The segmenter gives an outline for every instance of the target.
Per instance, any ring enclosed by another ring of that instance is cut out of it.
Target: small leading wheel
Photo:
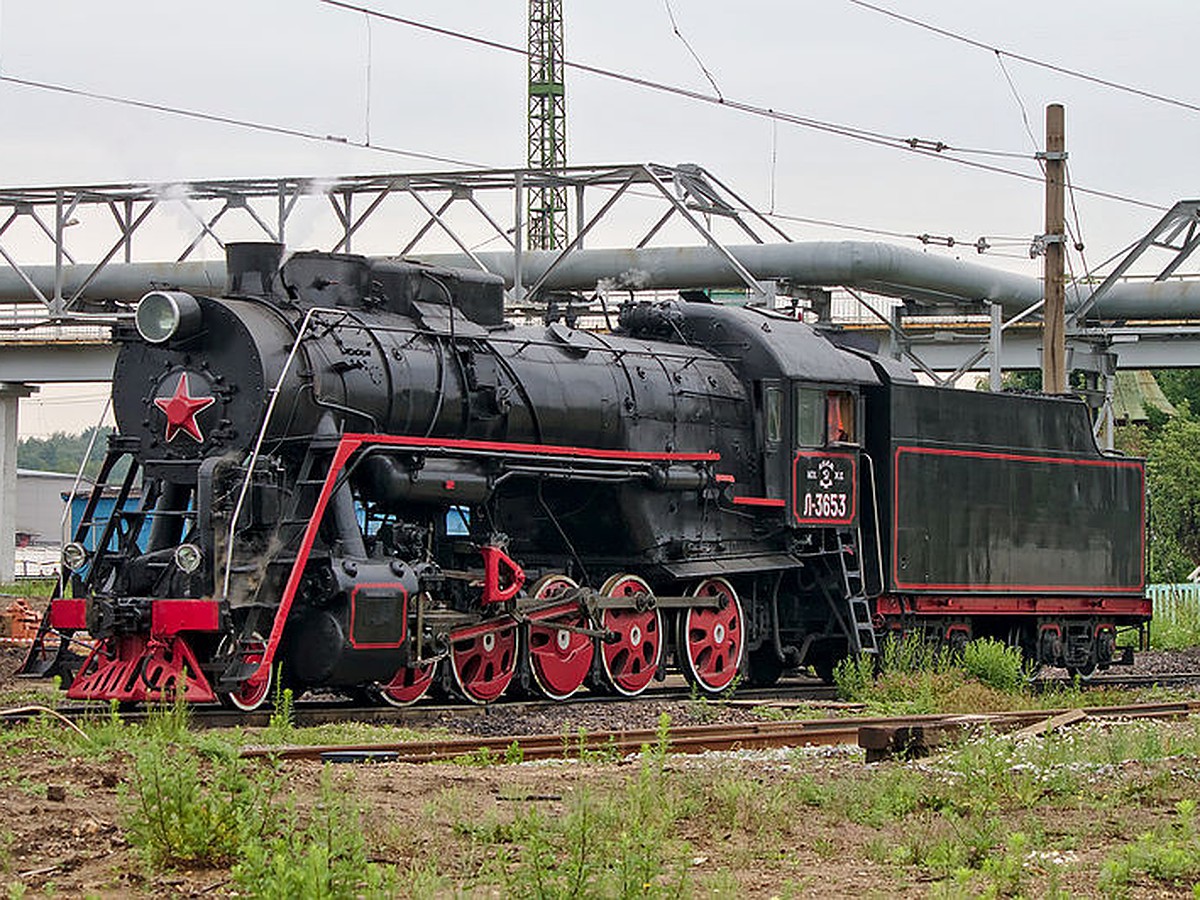
[[[518,630],[516,622],[501,626],[483,625],[474,628],[463,636],[451,640],[450,660],[455,682],[465,698],[477,704],[486,704],[497,700],[509,686],[516,671],[518,656]]]
[[[741,666],[745,646],[743,613],[736,592],[731,584],[723,578],[713,577],[700,582],[692,592],[692,596],[720,598],[723,602],[718,608],[689,608],[681,614],[678,621],[677,654],[686,679],[702,691],[712,694],[719,693],[733,684]]]
[[[528,643],[530,668],[537,690],[549,699],[566,700],[580,688],[591,669],[595,651],[594,641],[590,635],[561,627],[585,628],[588,623],[586,613],[578,608],[549,620],[531,621],[528,627]],[[534,600],[547,600],[577,587],[576,582],[564,575],[551,574],[542,578],[530,589]]]
[[[272,668],[268,666],[265,677],[260,683],[254,684],[244,679],[234,691],[220,693],[218,697],[222,704],[246,712],[254,712],[261,708],[267,701],[271,693],[273,678]],[[255,666],[261,662],[265,656],[266,644],[258,634],[242,644],[242,664]]]
[[[628,609],[605,609],[601,616],[600,627],[607,632],[612,632],[616,637],[614,641],[600,640],[601,662],[606,682],[614,691],[627,696],[635,696],[646,689],[657,672],[663,652],[663,618],[660,610],[653,608],[648,610]],[[634,575],[621,574],[610,577],[601,588],[601,595],[612,597],[633,596],[639,594],[652,595],[651,590],[645,581]]]
[[[385,704],[400,708],[410,706],[425,696],[434,681],[437,667],[437,662],[431,662],[424,665],[400,668],[390,682],[377,684],[373,693]]]

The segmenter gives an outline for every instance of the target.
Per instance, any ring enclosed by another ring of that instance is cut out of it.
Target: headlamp
[[[135,324],[142,338],[151,344],[162,344],[174,338],[186,338],[195,333],[200,326],[200,310],[196,299],[189,294],[179,291],[154,291],[145,295],[138,303],[135,314]]]

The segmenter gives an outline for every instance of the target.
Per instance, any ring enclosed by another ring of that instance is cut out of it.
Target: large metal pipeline
[[[787,279],[797,285],[853,287],[893,297],[940,302],[994,301],[1014,313],[1042,298],[1041,279],[882,243],[850,241],[728,246],[726,250],[757,280]],[[554,265],[560,254],[553,251],[529,251],[521,255],[521,276],[526,289],[541,281],[545,289],[591,291],[602,281],[616,288],[661,289],[745,286],[732,265],[719,251],[705,245],[661,248],[576,250]],[[198,293],[221,293],[225,282],[225,262],[111,263],[89,282],[83,296],[98,299],[137,299],[152,286],[168,285]],[[1173,319],[1200,318],[1200,283],[1185,281],[1120,283],[1099,300],[1094,314],[1105,319]],[[0,271],[0,302],[37,302],[31,289],[14,270]],[[513,285],[516,258],[510,252],[476,254],[481,263]],[[79,264],[64,266],[63,296],[72,297],[94,267]],[[46,297],[54,293],[54,266],[33,266],[22,270]],[[474,262],[464,254],[419,254],[416,258],[440,265],[474,267]],[[1067,310],[1086,300],[1093,288],[1067,286]]]

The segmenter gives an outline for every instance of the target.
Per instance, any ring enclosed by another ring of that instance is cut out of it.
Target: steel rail
[[[590,732],[579,736],[556,734],[513,735],[367,744],[292,746],[248,746],[241,751],[242,757],[294,760],[328,760],[340,754],[351,754],[356,758],[415,763],[444,761],[481,754],[501,759],[512,753],[523,760],[582,757],[592,754],[628,755],[662,742],[669,752],[684,753],[858,743],[860,728],[871,726],[905,727],[914,725],[959,724],[1002,730],[1032,725],[1069,711],[1065,709],[1031,710],[964,717],[957,714],[897,717],[878,717],[676,727],[665,730],[647,729]],[[1200,711],[1200,701],[1083,708],[1089,720],[1184,718]]]

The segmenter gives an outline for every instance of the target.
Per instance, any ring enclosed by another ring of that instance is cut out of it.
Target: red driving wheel
[[[707,693],[719,693],[733,684],[741,666],[745,646],[743,613],[736,592],[731,584],[723,578],[713,577],[700,582],[693,591],[692,596],[716,597],[723,601],[718,608],[690,608],[680,615],[676,647],[680,664],[688,681]]]
[[[484,704],[497,700],[509,686],[515,673],[518,659],[518,629],[516,624],[506,619],[509,624],[503,625],[487,623],[464,630],[458,637],[452,636],[450,659],[455,682],[464,696],[473,703]]]
[[[530,669],[537,688],[544,696],[556,700],[567,699],[579,689],[591,669],[595,651],[593,638],[589,635],[561,627],[585,628],[588,623],[586,613],[580,608],[576,607],[547,620],[531,620],[528,629],[528,640]],[[534,600],[547,600],[577,587],[576,582],[564,575],[551,574],[542,578],[530,589]]]
[[[262,682],[254,684],[247,680],[240,683],[236,690],[220,694],[219,698],[222,703],[244,712],[252,712],[258,710],[266,703],[272,689],[272,673],[269,667]],[[242,654],[243,662],[250,665],[256,665],[264,659],[266,647],[265,642],[256,636],[253,640],[244,643]]]
[[[398,670],[392,680],[385,684],[381,683],[377,685],[378,696],[386,704],[396,707],[405,707],[414,704],[427,693],[434,680],[437,666],[437,662],[431,662],[424,665],[405,667]]]
[[[601,640],[600,647],[602,666],[607,683],[617,692],[627,696],[635,696],[646,689],[657,672],[663,652],[663,620],[661,612],[655,607],[647,610],[627,609],[606,609],[602,612],[600,625],[602,629],[615,635],[614,641]],[[645,581],[635,575],[617,574],[608,579],[601,589],[601,594],[610,597],[627,597],[639,594],[652,595],[651,589]]]

